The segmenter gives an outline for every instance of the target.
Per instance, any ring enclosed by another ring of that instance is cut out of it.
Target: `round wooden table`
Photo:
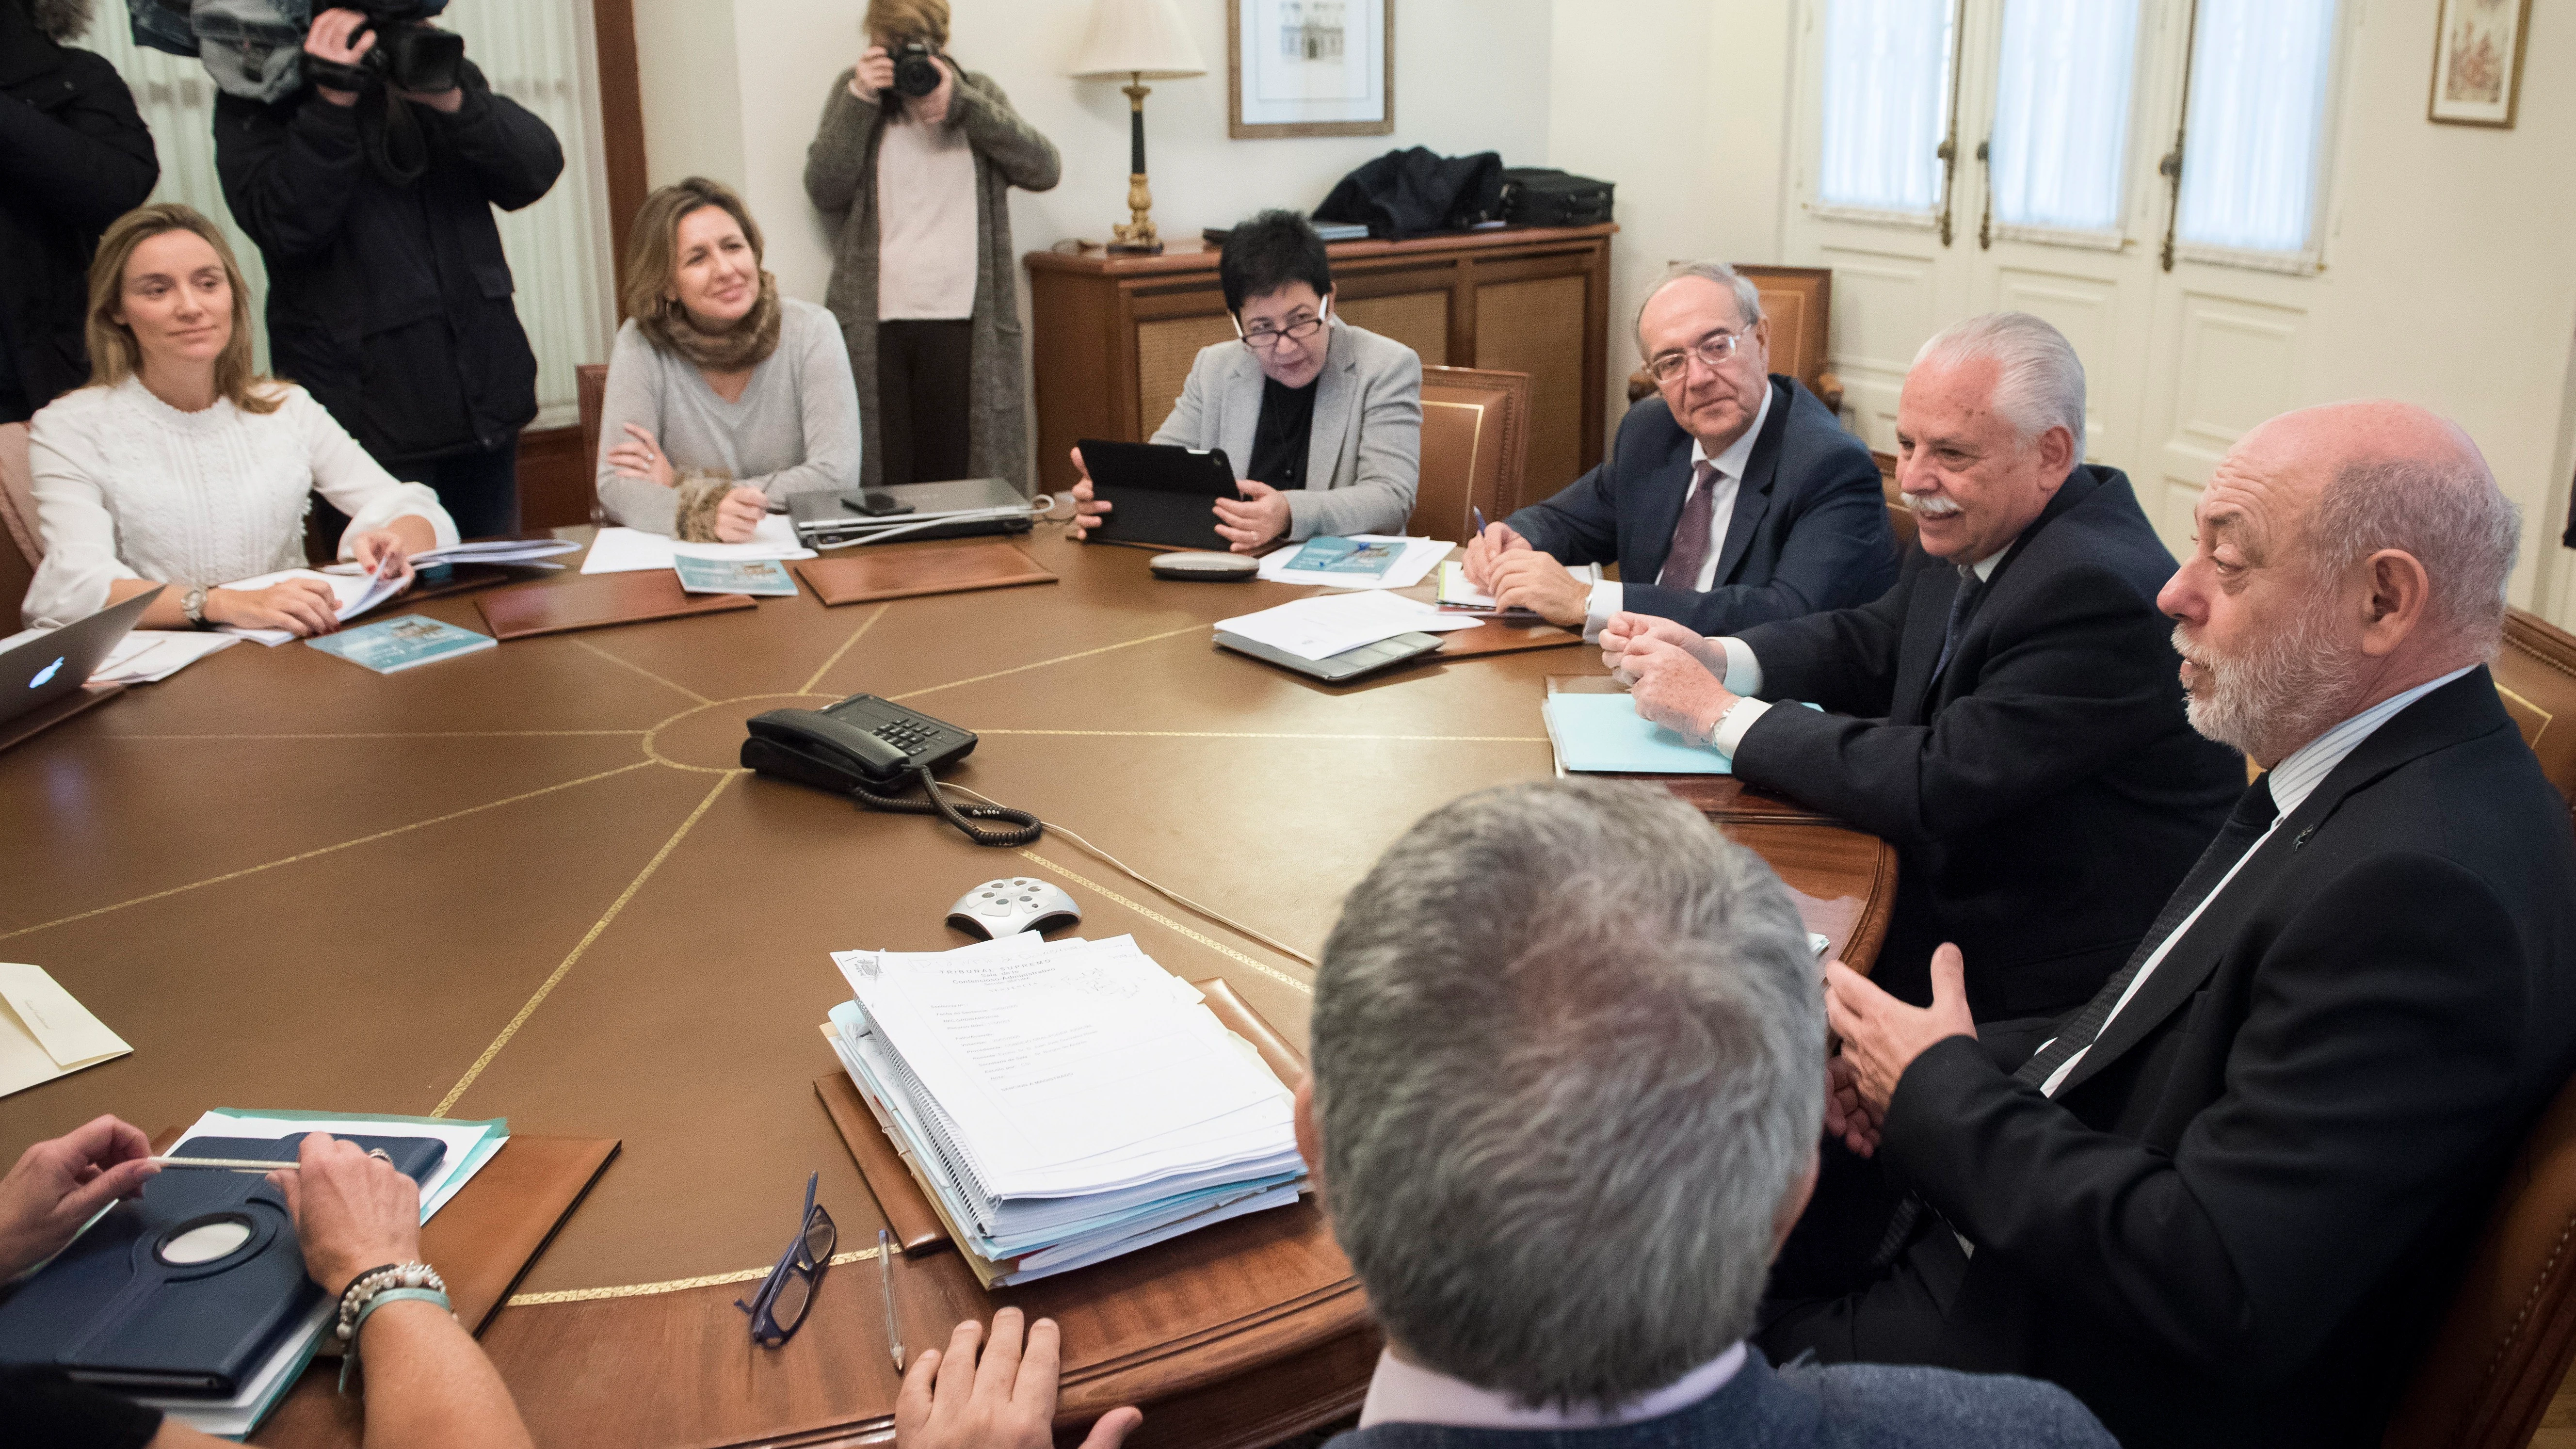
[[[754,1347],[733,1304],[791,1235],[807,1174],[852,1246],[873,1243],[881,1215],[811,1086],[838,1066],[816,1026],[847,991],[826,953],[860,947],[935,951],[965,942],[942,918],[968,887],[998,875],[1041,874],[1075,895],[1092,938],[1128,933],[1172,972],[1220,977],[1302,1049],[1311,971],[1178,905],[1053,835],[1026,851],[978,849],[941,822],[885,814],[736,768],[748,715],[874,692],[979,732],[982,743],[951,779],[1076,831],[1149,876],[1312,955],[1351,884],[1422,813],[1475,788],[1552,772],[1539,711],[1546,676],[1602,673],[1583,646],[1426,664],[1336,689],[1212,647],[1209,623],[1304,591],[1153,581],[1142,552],[1077,546],[1046,526],[1024,545],[1060,583],[826,609],[809,595],[765,600],[755,610],[530,639],[388,677],[300,646],[237,646],[0,754],[0,958],[37,962],[134,1046],[133,1054],[0,1101],[0,1149],[9,1154],[106,1111],[158,1132],[218,1106],[508,1118],[514,1131],[622,1138],[614,1163],[483,1336],[540,1444],[698,1445],[881,1441],[896,1390],[871,1262],[832,1270],[805,1328],[780,1350]],[[1308,1203],[1231,1222],[1065,1277],[986,1294],[950,1251],[900,1262],[906,1346],[940,1344],[952,1322],[1011,1302],[1063,1324],[1067,1421],[1127,1402],[1148,1410],[1136,1444],[1261,1445],[1355,1409],[1377,1350],[1362,1295],[1317,1211]],[[1721,828],[1774,863],[1838,953],[1866,966],[1884,930],[1896,872],[1883,842],[1717,786],[1701,793]],[[260,1432],[258,1443],[345,1442],[356,1422],[315,1371]],[[480,630],[471,596],[409,606]]]

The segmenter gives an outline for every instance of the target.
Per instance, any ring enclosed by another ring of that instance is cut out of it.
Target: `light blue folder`
[[[1542,711],[1559,759],[1567,771],[1591,772],[1731,775],[1730,758],[1709,747],[1690,744],[1673,732],[1637,716],[1630,694],[1624,693],[1559,693],[1545,698]]]

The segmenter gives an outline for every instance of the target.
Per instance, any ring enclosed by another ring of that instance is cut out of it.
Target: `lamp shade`
[[[1208,69],[1173,0],[1095,0],[1090,30],[1069,74],[1079,79],[1124,79],[1134,75],[1154,81],[1203,75]]]

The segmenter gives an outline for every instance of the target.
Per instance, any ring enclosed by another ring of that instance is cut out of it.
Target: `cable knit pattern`
[[[65,624],[105,607],[113,580],[143,578],[183,587],[217,585],[303,564],[303,524],[310,492],[319,491],[353,519],[338,554],[350,558],[349,538],[408,515],[428,519],[441,545],[457,542],[456,528],[428,486],[395,481],[302,388],[283,383],[288,400],[272,415],[248,415],[224,400],[197,414],[173,409],[131,378],[114,388],[80,388],[37,413],[29,431],[34,494],[46,551],[22,609],[29,624]]]

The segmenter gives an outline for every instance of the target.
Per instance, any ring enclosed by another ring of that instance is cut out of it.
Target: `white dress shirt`
[[[1737,637],[1727,636],[1716,641],[1722,648],[1727,667],[1721,682],[1729,692],[1742,696],[1720,719],[1712,735],[1712,747],[1732,759],[1744,735],[1773,703],[1756,698],[1764,684],[1761,667],[1750,648]],[[1962,575],[1973,573],[1978,583],[1988,582],[2010,546],[1961,569]]]
[[[1698,574],[1687,587],[1704,593],[1714,586],[1732,514],[1750,455],[1773,403],[1772,389],[1766,380],[1754,420],[1737,439],[1713,457],[1706,452],[1704,445],[1695,438],[1691,452],[1691,489],[1699,488],[1700,463],[1712,464],[1716,474],[1707,485],[1712,489],[1711,543]],[[1607,620],[1624,608],[1624,589],[1620,581],[1595,582],[1586,605],[1585,637],[1596,637]],[[1685,506],[1691,494],[1686,489]]]
[[[1528,1406],[1506,1393],[1482,1388],[1404,1360],[1383,1349],[1359,1418],[1359,1429],[1395,1422],[1463,1428],[1526,1431],[1594,1429],[1642,1422],[1690,1408],[1725,1386],[1743,1366],[1748,1350],[1742,1341],[1668,1385],[1607,1413],[1595,1407]]]
[[[2162,963],[2174,944],[2186,935],[2209,904],[2223,892],[2246,861],[2251,859],[2332,770],[2385,722],[2422,697],[2470,672],[2471,665],[2451,672],[2389,698],[2336,725],[2293,752],[2270,772],[2269,788],[2278,810],[2271,827],[2248,848],[2185,918],[2160,942],[2126,987],[2101,1029],[2105,1031]],[[2041,1086],[2044,1093],[2053,1097],[2089,1051],[2089,1045],[2059,1066]]]

